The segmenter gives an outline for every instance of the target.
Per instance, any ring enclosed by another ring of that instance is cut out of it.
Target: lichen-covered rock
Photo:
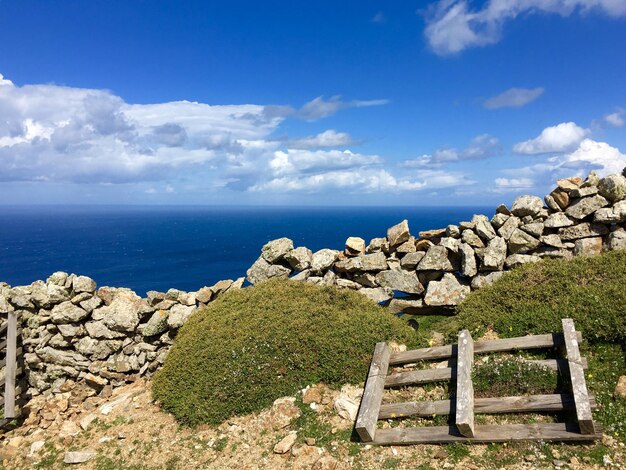
[[[514,268],[527,263],[540,261],[541,259],[539,256],[522,254],[514,254],[507,257],[505,261],[505,266],[510,269]]]
[[[366,253],[374,253],[382,251],[387,253],[389,250],[389,244],[387,239],[379,237],[380,238],[373,238],[370,242],[366,249]]]
[[[374,301],[380,303],[388,300],[393,297],[393,291],[389,288],[378,287],[376,288],[363,288],[359,290],[359,292]]]
[[[498,234],[506,240],[509,240],[514,231],[521,225],[521,221],[518,217],[512,216],[508,218],[498,230]]]
[[[488,273],[481,273],[476,276],[472,279],[471,286],[472,289],[478,289],[491,284],[504,275],[504,271],[495,271]]]
[[[468,244],[474,248],[484,248],[485,245],[481,238],[471,229],[466,229],[462,231],[462,238],[461,236],[463,242]]]
[[[491,225],[497,230],[511,217],[508,215],[500,213],[496,213],[492,218],[491,221]]]
[[[96,338],[111,339],[121,338],[125,336],[125,334],[121,332],[114,331],[108,328],[102,320],[92,321],[85,323],[85,327],[89,336]]]
[[[470,287],[461,283],[453,273],[445,273],[441,281],[433,281],[429,283],[424,300],[425,305],[434,306],[457,305],[470,293]]]
[[[149,320],[145,325],[142,330],[142,335],[145,337],[156,336],[168,330],[168,324],[169,310],[157,310],[153,314]]]
[[[269,263],[273,264],[283,259],[286,254],[294,248],[293,241],[288,238],[283,237],[269,242],[262,247],[262,258]]]
[[[376,282],[382,287],[387,287],[395,291],[399,291],[411,294],[420,294],[424,292],[424,288],[418,279],[416,272],[410,272],[402,270],[389,270],[380,272],[376,275]]]
[[[593,195],[595,196],[586,197],[575,200],[565,211],[567,215],[575,219],[583,219],[604,206],[608,205],[608,201],[600,195]]]
[[[386,270],[388,267],[387,262],[387,258],[384,253],[380,252],[377,253],[369,254],[343,260],[336,263],[334,268],[339,272],[373,272]]]
[[[534,217],[538,215],[543,208],[543,201],[538,197],[534,196],[524,195],[516,198],[512,206],[511,211],[515,216],[519,217],[523,217],[529,215]]]
[[[406,219],[392,227],[387,230],[387,238],[390,247],[395,247],[408,240],[410,236],[408,222]]]
[[[568,227],[574,225],[574,220],[562,212],[558,212],[550,215],[544,222],[544,226],[547,228],[557,228]]]
[[[481,266],[481,270],[486,271],[499,271],[503,269],[504,264],[507,254],[507,244],[503,237],[496,237],[491,240],[484,251],[482,264]]]
[[[578,256],[583,254],[587,255],[591,255],[600,254],[603,248],[603,241],[602,237],[592,237],[588,238],[583,238],[575,240],[574,255]]]
[[[43,362],[47,363],[73,367],[79,369],[86,370],[89,365],[88,359],[84,356],[78,353],[70,351],[65,351],[53,349],[52,347],[47,346],[35,352]]]
[[[487,216],[483,215],[473,215],[472,221],[475,225],[475,231],[483,240],[488,241],[496,237],[496,233],[490,221]]]
[[[53,273],[52,275],[47,278],[46,283],[60,286],[65,287],[65,284],[68,278],[68,273],[58,271],[58,272]]]
[[[415,244],[415,239],[412,235],[408,238],[410,239],[405,242],[401,244],[396,247],[396,253],[400,254],[412,253],[417,251]]]
[[[94,293],[96,290],[96,282],[92,279],[86,276],[77,276],[73,278],[72,287],[75,293],[80,293],[84,292],[89,293]]]
[[[609,250],[626,249],[626,231],[622,229],[623,230],[618,230],[613,232],[609,234],[608,238],[607,247]]]
[[[536,248],[540,245],[540,241],[529,234],[520,229],[516,229],[511,236],[508,242],[508,246],[510,254],[525,253],[532,250]]]
[[[105,325],[113,331],[128,332],[134,332],[140,320],[139,311],[142,306],[142,299],[133,292],[121,290],[117,292],[109,306],[102,307],[103,320]]]
[[[618,174],[613,174],[601,179],[598,183],[598,188],[600,195],[612,202],[620,201],[626,197],[626,177]]]
[[[192,307],[178,304],[172,307],[169,312],[167,319],[167,323],[169,327],[173,329],[180,328],[194,312],[196,308]]]
[[[559,234],[562,240],[569,241],[584,238],[600,236],[606,235],[609,231],[606,225],[586,222],[573,226],[559,229]]]
[[[285,259],[294,270],[299,271],[303,271],[310,268],[313,255],[312,251],[305,247],[299,247],[289,251],[285,256]]]
[[[400,259],[400,265],[402,269],[409,270],[414,270],[417,266],[426,253],[422,251],[418,252],[408,253]]]
[[[366,248],[364,239],[359,237],[348,237],[345,243],[346,254],[355,255],[363,254]]]
[[[51,321],[56,324],[76,323],[88,317],[88,312],[68,301],[66,301],[57,305],[51,310]]]
[[[520,228],[525,232],[536,238],[538,238],[543,234],[544,230],[544,224],[540,222],[534,222],[532,223],[526,224],[521,226]]]
[[[428,250],[423,258],[419,263],[416,269],[419,271],[453,271],[454,268],[450,259],[449,258],[448,250],[443,246],[433,245]]]
[[[196,293],[196,300],[201,303],[205,304],[209,303],[212,299],[214,295],[214,294],[211,288],[207,286],[200,288]]]
[[[335,250],[327,249],[321,249],[313,254],[312,258],[311,267],[311,271],[316,274],[320,274],[324,272],[330,268],[334,264],[337,259],[339,255],[339,251]]]
[[[447,237],[456,238],[460,238],[461,234],[461,232],[458,225],[452,225],[452,224],[447,226],[446,231],[446,235]]]
[[[253,285],[271,278],[287,278],[291,272],[291,269],[281,265],[275,265],[268,263],[261,255],[247,271],[246,273],[248,281]]]
[[[466,276],[471,277],[475,276],[477,273],[477,265],[476,260],[475,253],[471,246],[465,243],[462,243],[459,248],[459,250],[461,257],[461,273]]]

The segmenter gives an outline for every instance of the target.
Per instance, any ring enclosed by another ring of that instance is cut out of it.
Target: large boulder
[[[334,264],[337,259],[339,255],[339,251],[335,250],[327,249],[321,249],[313,254],[312,258],[311,267],[311,271],[316,274],[320,274],[324,272],[330,268]]]
[[[53,323],[58,324],[76,323],[88,317],[89,313],[69,301],[66,301],[57,305],[52,309],[50,318]]]
[[[168,324],[169,310],[157,310],[153,314],[149,320],[144,326],[142,330],[142,335],[145,337],[155,336],[164,333],[168,328]]]
[[[419,263],[416,269],[419,271],[454,271],[454,268],[449,256],[448,250],[443,246],[433,245],[428,250],[425,255]]]
[[[606,225],[594,223],[582,223],[574,226],[561,228],[559,230],[559,234],[562,240],[566,241],[570,241],[582,238],[601,236],[606,235],[609,231]]]
[[[250,283],[253,284],[267,280],[271,278],[287,278],[292,270],[279,264],[275,265],[271,264],[261,256],[255,262],[246,272],[247,278]]]
[[[272,264],[277,262],[284,258],[286,254],[290,252],[294,248],[292,239],[287,238],[283,237],[269,242],[262,247],[262,256],[268,263]]]
[[[305,247],[299,247],[289,251],[285,256],[285,259],[294,270],[299,271],[303,271],[310,268],[313,254],[311,250]]]
[[[143,306],[143,300],[132,291],[118,291],[109,306],[102,307],[103,320],[105,324],[110,330],[128,333],[134,332],[139,323],[140,319],[139,313]]]
[[[512,206],[511,212],[518,217],[530,216],[534,217],[538,215],[544,207],[541,198],[535,196],[523,195],[516,198]]]
[[[453,273],[445,273],[441,281],[431,281],[428,286],[424,300],[425,305],[435,306],[458,305],[470,291],[470,287],[461,283]]]
[[[626,197],[626,179],[623,175],[613,174],[601,179],[598,184],[598,188],[600,195],[612,202],[620,201]]]
[[[566,214],[575,219],[583,219],[592,214],[597,210],[609,204],[608,201],[600,195],[593,195],[595,196],[585,197],[576,200],[565,210]]]

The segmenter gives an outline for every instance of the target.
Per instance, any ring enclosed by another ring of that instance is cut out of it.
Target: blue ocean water
[[[343,249],[347,236],[360,236],[368,242],[372,237],[385,237],[387,228],[407,218],[412,232],[443,227],[449,224],[470,219],[473,213],[490,213],[488,208],[476,207],[345,207],[341,208],[243,207],[137,207],[96,207],[76,206],[0,207],[0,280],[13,285],[23,285],[47,277],[57,270],[90,276],[101,286],[129,287],[141,295],[150,290],[164,291],[170,288],[192,291],[224,279],[235,279],[242,276],[259,255],[262,246],[269,240],[285,236],[293,239],[296,246],[306,246],[314,251],[323,248]]]

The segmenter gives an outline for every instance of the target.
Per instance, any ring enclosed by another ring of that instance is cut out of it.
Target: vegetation
[[[540,394],[549,394],[556,393],[559,386],[558,373],[546,367],[528,362],[520,358],[491,358],[486,362],[477,364],[473,371],[472,378],[475,396],[482,397],[514,396]]]
[[[218,424],[232,416],[254,412],[270,405],[278,397],[292,395],[308,384],[323,382],[331,386],[362,382],[367,371],[375,342],[396,340],[410,345],[415,337],[414,331],[403,322],[360,294],[349,290],[290,281],[272,280],[224,295],[204,309],[195,313],[181,329],[163,367],[156,375],[153,387],[154,397],[182,423],[193,426],[203,423]]]
[[[492,285],[474,292],[458,307],[458,320],[461,328],[467,328],[479,337],[487,328],[491,328],[502,336],[511,337],[561,331],[561,318],[573,318],[577,328],[589,341],[605,341],[623,343],[626,336],[626,287],[626,250],[608,252],[597,256],[578,257],[568,260],[549,260],[525,265],[508,273]]]

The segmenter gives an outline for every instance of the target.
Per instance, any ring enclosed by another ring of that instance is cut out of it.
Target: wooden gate
[[[19,416],[19,411],[16,406],[17,400],[22,391],[22,387],[18,386],[18,377],[22,374],[22,369],[19,365],[18,359],[21,358],[22,348],[18,346],[18,338],[17,315],[16,311],[7,313],[0,314],[0,369],[4,369],[4,385],[0,390],[2,393],[0,400],[0,404],[3,408],[3,414],[0,420],[0,426],[4,426],[6,423]]]
[[[356,431],[364,443],[388,445],[465,442],[474,442],[478,443],[535,440],[556,441],[585,441],[601,438],[602,433],[599,425],[593,421],[591,410],[595,403],[588,393],[584,373],[587,363],[581,356],[578,346],[583,337],[576,331],[572,319],[562,319],[563,333],[474,342],[469,332],[465,329],[459,333],[458,344],[392,353],[385,342],[376,344],[356,422]],[[572,387],[571,393],[490,398],[474,398],[472,372],[475,354],[480,354],[552,347],[565,347],[565,359],[554,359],[531,361],[569,374]],[[391,404],[382,404],[383,392],[387,388],[452,380],[456,380],[456,396],[454,400],[420,401]],[[520,413],[527,412],[557,412],[565,410],[575,411],[576,422],[566,423],[481,425],[474,425],[474,414]],[[455,415],[454,425],[405,428],[376,429],[378,420],[409,417],[429,417],[434,415]],[[451,367],[440,369],[427,369],[388,374],[389,367],[425,361],[451,359]]]

